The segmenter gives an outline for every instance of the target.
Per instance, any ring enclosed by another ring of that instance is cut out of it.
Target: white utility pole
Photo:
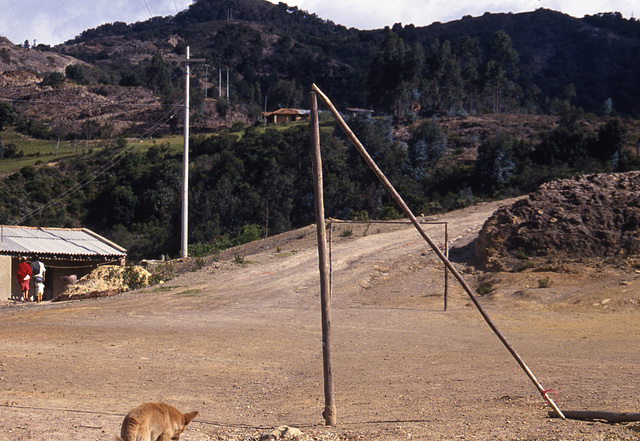
[[[208,89],[207,91],[208,85],[208,69],[209,65],[207,64],[205,64],[205,88],[204,86],[205,99],[209,98],[208,97]]]
[[[188,257],[188,199],[189,159],[189,128],[190,122],[189,118],[190,76],[190,62],[205,62],[205,59],[190,59],[190,49],[188,45],[186,48],[185,73],[185,78],[184,131],[183,168],[183,183],[182,206],[181,241],[181,257],[184,258]]]

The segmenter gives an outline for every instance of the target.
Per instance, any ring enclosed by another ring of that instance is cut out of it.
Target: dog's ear
[[[189,412],[183,415],[184,420],[184,424],[185,426],[188,424],[198,415],[198,411],[191,411],[193,412]]]

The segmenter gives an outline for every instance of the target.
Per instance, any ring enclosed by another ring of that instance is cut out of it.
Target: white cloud
[[[52,44],[58,44],[79,35],[84,30],[96,27],[102,24],[120,21],[129,23],[149,19],[149,9],[153,16],[161,16],[174,15],[177,7],[181,11],[191,4],[191,0],[146,0],[148,11],[144,0],[0,0],[0,34],[8,38],[15,43],[21,43],[27,39],[32,42],[35,38],[39,43]]]

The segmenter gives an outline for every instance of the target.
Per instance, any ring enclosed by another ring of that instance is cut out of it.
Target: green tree
[[[612,160],[616,161],[624,148],[626,140],[627,130],[623,125],[619,119],[613,119],[599,127],[596,139],[589,146],[590,155],[603,162]]]
[[[438,162],[443,158],[446,151],[447,143],[446,136],[435,120],[426,120],[417,127],[413,133],[408,143],[408,160],[407,164],[408,170],[412,177],[421,180],[431,176]]]
[[[532,158],[537,164],[558,166],[562,164],[572,167],[582,163],[589,157],[588,150],[588,140],[584,132],[576,126],[563,126],[561,125],[543,137],[542,141],[537,145],[532,153]]]
[[[478,38],[470,38],[465,36],[459,40],[454,49],[454,54],[458,60],[460,68],[460,76],[464,79],[463,86],[465,107],[469,113],[476,111],[479,104],[479,100],[481,87],[481,69],[483,58],[483,52]]]
[[[488,139],[479,146],[475,169],[476,179],[482,192],[489,195],[494,196],[500,194],[504,195],[510,188],[513,193],[513,187],[518,187],[515,182],[527,159],[530,151],[530,146],[523,141],[512,138],[505,134],[502,134],[496,137]]]
[[[76,64],[74,65],[68,65],[65,69],[65,73],[66,77],[75,82],[79,84],[84,84],[88,82],[82,68]]]
[[[505,95],[509,90],[510,83],[519,76],[518,61],[519,57],[517,51],[513,48],[510,36],[502,30],[496,32],[488,50],[488,59],[485,69],[485,80],[488,88],[491,92],[493,113],[502,113],[502,105]]]
[[[12,108],[11,104],[4,102],[0,102],[0,131],[4,131],[5,127],[14,123],[16,119],[16,115]]]
[[[370,100],[375,106],[386,112],[391,112],[396,116],[402,116],[407,110],[412,111],[419,101],[419,83],[424,64],[424,50],[418,42],[415,46],[408,45],[396,33],[389,31],[371,63],[368,73],[367,81]]]
[[[97,121],[88,119],[83,122],[81,126],[81,130],[83,138],[87,140],[91,140],[95,138],[98,134],[100,129],[100,125]]]
[[[62,118],[58,118],[53,121],[50,125],[50,129],[51,135],[55,137],[57,141],[55,149],[55,154],[57,157],[59,149],[60,141],[68,136],[71,131],[71,122],[66,119]]]
[[[138,201],[138,197],[130,186],[126,185],[122,185],[114,188],[109,194],[109,198],[106,205],[109,206],[111,221],[115,224],[121,224],[125,226],[129,226],[135,218],[135,212]]]
[[[119,83],[117,83],[121,86],[126,87],[137,87],[143,84],[137,74],[132,71],[128,70],[121,73]]]
[[[463,83],[460,63],[452,50],[450,42],[446,39],[442,44],[436,39],[430,46],[425,66],[426,95],[429,97],[431,110],[442,110],[447,111],[452,108],[459,107],[462,100]]]
[[[394,140],[392,129],[392,121],[390,117],[377,119],[366,115],[349,119],[349,126],[378,166],[392,183],[399,186],[404,180],[405,176],[404,172],[407,164],[407,150],[402,144]],[[391,202],[389,195],[373,173],[366,164],[357,150],[350,144],[348,150],[347,162],[350,170],[350,179],[358,186],[357,195],[350,208],[352,212],[358,212],[364,210],[373,215],[381,211],[385,205]]]
[[[64,84],[65,75],[60,72],[50,72],[45,74],[41,83],[42,86],[50,86],[55,88],[60,87]]]
[[[173,84],[172,73],[160,54],[157,53],[152,56],[149,66],[145,69],[146,81],[146,85],[156,93],[163,95],[169,94],[174,88]]]
[[[284,79],[282,80],[278,80],[275,85],[274,85],[268,89],[268,102],[276,108],[294,108],[299,106],[303,103],[304,95],[296,80],[295,79],[289,80]]]
[[[27,135],[35,138],[44,139],[48,138],[50,134],[50,131],[47,125],[45,125],[42,121],[34,120],[26,116],[21,115],[16,118],[16,124],[15,126],[16,130]]]

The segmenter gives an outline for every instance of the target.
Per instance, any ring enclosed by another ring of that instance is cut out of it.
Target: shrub
[[[478,287],[476,291],[482,296],[489,294],[494,291],[495,291],[496,288],[494,287],[492,283],[484,283]]]
[[[538,282],[538,288],[548,288],[550,287],[552,283],[548,275],[542,279],[539,279]]]
[[[137,270],[135,266],[129,264],[124,270],[122,274],[123,282],[126,285],[132,290],[140,288],[147,286],[148,282],[147,277],[143,272]]]
[[[216,103],[215,108],[216,106],[216,111],[219,116],[223,118],[226,117],[230,107],[228,101],[225,99],[219,99]]]
[[[67,78],[79,84],[86,84],[87,80],[84,73],[82,69],[79,65],[68,65],[65,70],[65,74]]]
[[[242,227],[236,237],[234,241],[235,245],[239,245],[250,242],[258,240],[262,238],[262,229],[260,226],[253,224],[249,224]]]
[[[57,72],[50,72],[45,75],[41,83],[42,86],[61,87],[64,83],[65,77],[63,73]]]
[[[348,237],[352,236],[353,232],[353,229],[351,228],[345,228],[340,234],[341,237]]]

